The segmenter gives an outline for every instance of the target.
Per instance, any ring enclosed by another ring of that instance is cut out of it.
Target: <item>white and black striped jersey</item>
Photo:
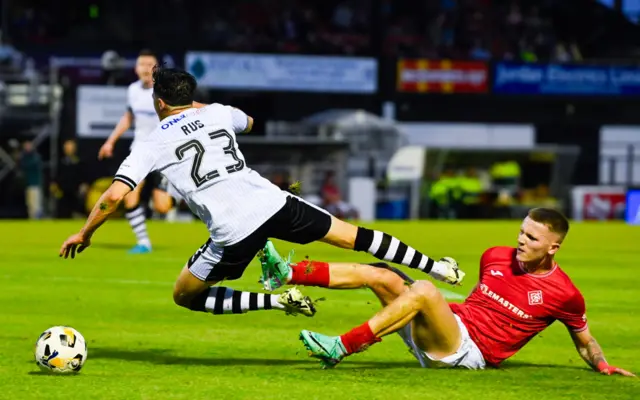
[[[154,108],[153,99],[153,87],[145,88],[141,80],[139,80],[129,85],[127,92],[127,109],[133,114],[134,135],[134,139],[131,146],[132,147],[136,144],[137,140],[151,133],[157,126],[159,119]]]
[[[138,140],[131,153],[121,165],[114,179],[129,185],[132,189],[152,171],[160,171],[185,200],[189,207],[207,226],[214,243],[219,246],[227,246],[238,242],[253,232],[285,205],[286,193],[256,172],[248,167],[236,141],[236,133],[246,130],[248,118],[245,113],[235,108],[220,104],[212,104],[199,109],[192,108],[162,120],[152,132]]]

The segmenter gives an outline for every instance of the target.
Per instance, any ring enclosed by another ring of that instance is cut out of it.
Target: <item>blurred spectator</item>
[[[335,8],[332,21],[334,25],[340,29],[349,30],[352,26],[352,22],[354,18],[354,12],[347,1],[341,3]]]
[[[25,141],[23,144],[23,150],[19,157],[19,166],[22,177],[24,181],[25,189],[25,196],[28,215],[30,219],[39,219],[43,217],[43,199],[42,195],[43,175],[43,166],[40,156],[34,147],[31,141]]]
[[[557,199],[551,196],[549,187],[545,184],[540,184],[534,189],[524,191],[521,201],[522,205],[526,206],[530,208],[536,207],[540,207],[557,208],[559,203]]]
[[[279,172],[274,173],[271,179],[271,182],[282,190],[284,191],[291,192],[290,187],[291,183],[288,174],[279,171]]]
[[[359,219],[359,212],[353,206],[342,200],[339,189],[335,181],[335,173],[332,171],[327,171],[324,181],[321,187],[321,191],[322,207],[337,218],[342,219]]]
[[[555,45],[552,57],[553,61],[561,63],[574,62],[578,62],[582,61],[582,57],[580,51],[575,43],[567,44],[564,42],[559,42]]]
[[[538,60],[536,53],[533,47],[529,42],[524,39],[522,39],[519,44],[520,48],[520,58],[522,61],[529,62],[537,62]]]
[[[571,55],[567,49],[564,43],[560,42],[556,44],[554,51],[553,61],[563,63],[570,62],[572,59]]]
[[[429,196],[433,211],[432,215],[439,219],[453,219],[457,218],[460,207],[460,203],[462,199],[463,192],[460,186],[460,181],[457,176],[455,170],[447,166],[438,178],[432,181],[429,190]]]
[[[496,205],[505,206],[511,205],[515,202],[515,198],[520,189],[521,169],[519,163],[504,156],[503,159],[493,164],[490,170],[492,181],[493,190],[497,193]]]
[[[429,214],[438,219],[447,219],[450,217],[449,208],[448,185],[445,174],[432,181],[429,186],[429,191],[426,197],[429,201],[432,212]]]
[[[475,167],[469,167],[467,170],[465,175],[459,178],[459,182],[462,192],[462,200],[460,216],[462,218],[478,218],[480,215],[480,208],[481,196],[483,192],[483,184]]]
[[[23,59],[23,55],[12,45],[10,41],[3,37],[0,31],[0,67],[9,69],[14,70],[19,70]]]
[[[513,1],[510,6],[508,12],[506,16],[506,25],[510,28],[511,32],[518,34],[523,22],[523,18],[518,1]]]
[[[491,59],[491,54],[489,50],[483,44],[482,39],[478,38],[474,41],[474,45],[469,55],[472,59],[479,60],[487,60]]]
[[[85,214],[84,207],[84,200],[89,187],[86,177],[86,171],[82,163],[77,154],[77,146],[75,140],[66,140],[63,145],[63,151],[64,155],[60,162],[56,180],[51,183],[50,188],[51,192],[57,200],[57,216],[60,218],[81,217]]]

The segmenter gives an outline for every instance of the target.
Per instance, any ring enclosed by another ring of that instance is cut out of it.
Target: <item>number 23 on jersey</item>
[[[214,170],[201,175],[200,168],[205,152],[205,148],[199,140],[193,139],[183,144],[177,148],[175,152],[178,159],[181,160],[191,151],[195,151],[195,155],[190,175],[197,188],[209,181],[220,177],[220,170]],[[236,150],[235,141],[232,135],[225,130],[222,129],[208,134],[211,140],[228,140],[228,145],[223,148],[224,154],[229,156],[235,162],[224,167],[229,174],[242,170],[245,166],[244,161],[238,157]]]

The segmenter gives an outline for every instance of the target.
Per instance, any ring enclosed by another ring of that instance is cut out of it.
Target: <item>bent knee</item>
[[[376,288],[384,288],[393,293],[399,295],[406,290],[405,281],[398,275],[389,269],[377,267],[371,267],[367,266],[362,268],[367,268],[367,277],[366,282],[369,287]]]
[[[184,292],[179,290],[174,290],[173,295],[173,299],[175,304],[181,307],[188,308],[190,308],[190,304],[191,302],[192,296],[186,295],[188,294]]]
[[[173,291],[173,299],[176,305],[193,310],[203,310],[208,293],[209,285],[196,277],[190,272],[189,268],[185,265],[176,282]]]
[[[172,206],[171,201],[168,201],[164,202],[154,203],[154,210],[159,213],[162,214],[166,214],[171,210]]]
[[[440,292],[436,286],[432,282],[425,280],[419,280],[412,284],[410,291],[415,297],[422,301],[429,301],[440,297],[441,296]]]

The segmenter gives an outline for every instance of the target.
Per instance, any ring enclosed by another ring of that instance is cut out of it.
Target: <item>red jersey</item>
[[[565,273],[555,263],[551,270],[544,274],[528,274],[516,259],[516,249],[509,247],[495,247],[487,250],[481,257],[479,282],[463,304],[450,304],[452,311],[458,315],[466,326],[471,337],[482,353],[487,363],[494,366],[513,355],[537,334],[542,331],[556,320],[560,321],[573,331],[580,331],[587,328],[584,298]]]

